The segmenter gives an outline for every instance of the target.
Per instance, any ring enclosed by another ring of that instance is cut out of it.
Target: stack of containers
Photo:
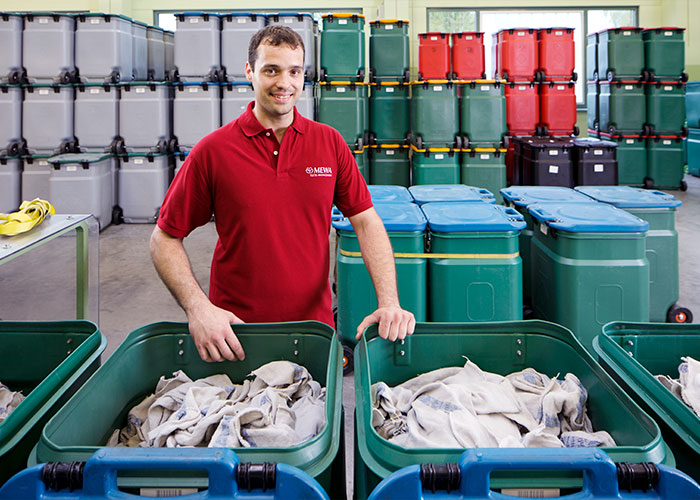
[[[686,100],[686,114],[688,130],[687,147],[687,156],[688,172],[695,176],[700,176],[700,81],[696,81],[687,83]]]
[[[300,35],[303,41],[305,49],[304,68],[304,80],[307,82],[313,82],[316,78],[316,50],[318,34],[318,24],[309,13],[287,12],[283,13],[268,14],[266,17],[268,25],[281,25],[292,29]],[[244,52],[242,48],[248,46],[247,42],[245,45],[234,46],[232,50],[238,50]]]
[[[575,54],[573,28],[546,28],[537,30],[538,62],[538,69],[535,80],[541,83],[539,87],[540,101],[540,114],[539,135],[562,136],[579,135],[579,130],[576,124],[576,100],[574,84],[578,77],[574,70],[575,64]]]
[[[419,34],[419,57],[418,80],[481,80],[486,79],[483,40],[483,32],[470,32],[448,33],[431,32]]]
[[[25,78],[22,60],[22,40],[24,20],[21,14],[5,12],[0,12],[0,44],[3,48],[2,54],[0,54],[0,83],[16,85],[22,83]]]
[[[550,137],[513,137],[514,147],[514,157],[513,161],[515,170],[514,181],[521,185],[574,187],[573,151],[574,147],[571,141],[567,139]]]

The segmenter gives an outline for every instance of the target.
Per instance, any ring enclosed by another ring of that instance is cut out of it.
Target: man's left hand
[[[379,326],[378,331],[380,337],[392,341],[401,340],[414,332],[416,322],[413,313],[405,310],[398,306],[389,306],[387,307],[380,307],[372,313],[365,317],[357,329],[356,340],[360,340],[363,332],[368,326],[377,322]]]

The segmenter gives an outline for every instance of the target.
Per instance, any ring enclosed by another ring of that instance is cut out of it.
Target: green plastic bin
[[[369,163],[368,159],[367,146],[357,149],[355,145],[349,144],[348,146],[352,152],[358,167],[366,183],[369,183],[370,176],[369,173]]]
[[[657,137],[647,138],[647,176],[644,183],[644,187],[651,188],[672,190],[676,190],[680,189],[684,191],[687,189],[687,183],[683,180],[684,174],[684,160],[683,143],[681,138]]]
[[[587,34],[586,59],[586,79],[590,82],[596,81],[599,79],[598,70],[598,33]]]
[[[461,150],[461,139],[459,135],[459,108],[457,94],[457,85],[446,80],[428,80],[419,82],[411,82],[411,119],[412,141],[418,150],[428,147],[453,147]]]
[[[320,35],[320,81],[351,80],[362,82],[365,78],[365,35],[364,31],[365,17],[359,14],[334,13],[322,15],[322,31]]]
[[[345,498],[345,485],[342,437],[342,354],[338,340],[332,328],[319,322],[301,322],[235,325],[235,332],[246,353],[245,361],[210,363],[202,361],[188,331],[187,323],[157,322],[132,331],[110,357],[75,395],[46,425],[29,461],[29,465],[52,461],[84,461],[104,445],[114,429],[125,426],[128,411],[152,392],[161,376],[170,377],[175,370],[184,370],[192,380],[225,372],[234,383],[240,383],[255,369],[273,360],[287,360],[305,366],[317,382],[326,387],[325,426],[319,435],[304,443],[289,448],[234,448],[242,462],[275,462],[288,464],[303,470],[316,479],[332,498]],[[176,473],[164,473],[156,477],[120,474],[119,486],[124,488],[153,487],[201,487],[206,485],[206,476],[198,477]],[[171,449],[175,456],[178,449]]]
[[[621,27],[601,31],[598,35],[598,71],[599,79],[611,81],[616,80],[640,80],[645,65],[644,46],[642,35],[642,28],[632,27]]]
[[[687,159],[688,173],[696,177],[700,177],[700,129],[689,129],[689,133],[686,146]]]
[[[370,50],[370,62],[369,79],[371,83],[379,79],[401,80],[405,83],[409,83],[410,73],[409,30],[409,21],[403,20],[389,19],[385,20],[378,20],[370,22],[370,36],[369,40]]]
[[[369,127],[371,144],[407,144],[410,133],[409,106],[409,86],[398,82],[380,82],[371,85],[371,93],[369,98],[370,118],[370,123]]]
[[[369,154],[370,174],[371,184],[382,185],[395,185],[407,187],[410,185],[410,167],[409,150],[408,146],[397,144],[384,144],[370,147]]]
[[[14,391],[21,391],[25,398],[0,424],[0,485],[27,466],[27,458],[39,439],[42,429],[51,416],[57,411],[100,365],[100,355],[106,346],[106,339],[94,323],[86,321],[32,322],[0,321],[0,382]]]
[[[586,103],[587,109],[587,127],[589,130],[600,131],[599,108],[599,103],[600,85],[596,82],[588,82],[587,87],[587,99]]]
[[[428,297],[430,321],[504,321],[522,319],[522,263],[518,249],[518,235],[525,226],[523,216],[513,209],[485,203],[461,202],[426,203],[421,207],[427,218],[430,243],[430,253],[435,254],[429,261]]]
[[[412,145],[412,160],[411,164],[412,180],[411,185],[452,184],[459,184],[460,180],[459,161],[459,153],[453,149],[445,148],[438,148],[418,149]]]
[[[462,151],[460,163],[460,174],[461,182],[467,185],[482,187],[493,193],[498,204],[503,204],[503,199],[499,191],[507,186],[505,158],[507,149],[483,148],[475,148],[473,149],[466,149]]]
[[[620,385],[659,425],[666,444],[670,447],[676,461],[676,467],[700,482],[700,420],[693,411],[661,384],[654,376],[664,374],[678,379],[678,368],[684,355],[700,360],[700,327],[696,325],[637,323],[615,323],[607,324],[592,343],[600,363]]]
[[[548,203],[542,202],[528,207],[535,226],[531,247],[533,303],[535,317],[560,324],[570,329],[586,348],[590,349],[593,338],[598,334],[602,325],[612,321],[649,321],[649,265],[645,255],[648,223],[624,211],[603,203],[593,203],[582,209],[579,203]]]
[[[368,110],[369,106],[367,90],[368,86],[363,83],[356,83],[348,81],[335,81],[320,83],[320,96],[318,110],[318,121],[329,125],[338,130],[347,144],[354,144],[355,149],[361,149],[366,143],[366,135],[368,131]]]
[[[506,117],[506,106],[503,82],[494,80],[478,80],[459,85],[460,105],[460,132],[462,136],[462,148],[467,149],[480,148],[500,148],[504,146],[504,138],[507,132]]]
[[[424,253],[424,233],[427,221],[418,206],[412,203],[387,202],[376,204],[375,209],[383,221],[395,253],[402,254],[415,254],[416,256],[397,256],[395,260],[399,295],[402,308],[413,313],[417,321],[426,321],[426,297],[427,263],[425,258],[420,255]],[[337,230],[338,238],[337,273],[337,295],[338,305],[337,328],[341,341],[347,345],[354,346],[357,342],[355,338],[357,328],[364,318],[377,309],[377,299],[373,285],[361,255],[358,239],[348,219],[333,221],[333,227]]]
[[[687,126],[690,128],[700,128],[700,81],[695,81],[686,83],[686,110]]]
[[[687,81],[687,76],[684,72],[685,66],[685,55],[684,28],[672,27],[659,27],[644,30],[642,35],[644,47],[646,77],[649,81],[674,80]]]
[[[646,95],[647,121],[645,135],[662,135],[666,134],[673,135],[681,135],[681,132],[685,132],[686,113],[685,104],[685,84],[679,83],[675,84],[669,83],[650,83],[646,85]]]
[[[407,449],[399,447],[380,437],[371,424],[371,385],[381,381],[393,386],[428,371],[451,366],[464,366],[464,355],[484,370],[504,375],[530,367],[551,376],[573,372],[588,390],[588,410],[594,428],[608,431],[619,446],[602,449],[615,461],[647,462],[663,463],[673,466],[675,462],[663,439],[657,424],[631,400],[565,327],[541,321],[513,321],[494,323],[435,324],[417,324],[415,332],[401,343],[394,343],[378,338],[376,325],[371,326],[355,349],[355,394],[356,404],[355,491],[358,499],[365,499],[383,478],[405,466],[424,463],[443,464],[457,461],[465,449]],[[517,472],[496,471],[491,476],[491,488],[523,486],[528,483],[534,488],[563,487],[580,488],[582,479],[580,474]]]
[[[616,143],[616,157],[618,165],[618,184],[639,187],[644,185],[644,180],[647,174],[647,160],[646,139],[640,135],[624,136],[612,136],[606,135],[601,137],[602,139]]]
[[[646,106],[645,85],[640,82],[629,82],[601,83],[599,97],[599,122],[600,130],[611,134],[627,132],[641,134],[646,121]]]
[[[676,199],[673,195],[654,190],[647,190],[625,186],[588,186],[586,187],[577,187],[576,190],[598,201],[612,205],[648,222],[649,226],[646,241],[646,257],[649,263],[649,319],[654,322],[678,322],[673,318],[676,314],[676,302],[679,297],[679,277],[678,234],[675,228],[675,219],[676,209],[681,206],[681,201]]]

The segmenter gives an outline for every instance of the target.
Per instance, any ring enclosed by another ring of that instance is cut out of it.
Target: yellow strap
[[[519,252],[508,254],[462,254],[440,253],[408,253],[396,252],[393,254],[395,258],[425,258],[442,259],[446,258],[463,259],[511,259],[519,256]],[[339,254],[349,257],[360,257],[362,256],[361,252],[356,252],[339,249]]]
[[[9,214],[0,213],[0,235],[12,236],[18,234],[26,232],[42,222],[47,215],[56,213],[54,207],[47,201],[37,198],[31,201],[23,201],[19,211]]]

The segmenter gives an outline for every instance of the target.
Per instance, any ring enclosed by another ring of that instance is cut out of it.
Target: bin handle
[[[500,209],[507,215],[512,218],[515,218],[519,220],[524,220],[524,216],[516,210],[511,207],[504,207]]]
[[[534,206],[530,206],[528,209],[532,215],[540,221],[545,222],[550,221],[555,219],[554,215],[550,213],[543,207]]]

